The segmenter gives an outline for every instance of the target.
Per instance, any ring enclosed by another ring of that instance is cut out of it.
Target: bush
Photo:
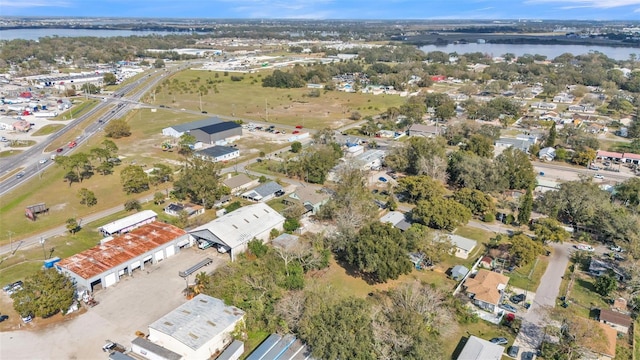
[[[238,201],[237,201],[230,204],[226,207],[225,206],[226,213],[229,213],[240,208],[241,207],[241,203]]]
[[[488,223],[496,221],[495,220],[495,215],[492,213],[486,213],[483,218],[483,221]]]
[[[284,230],[289,233],[293,232],[294,231],[300,227],[300,224],[298,220],[294,218],[287,218],[284,223],[283,226]]]
[[[254,239],[250,241],[249,240],[248,247],[252,254],[254,254],[257,258],[261,258],[263,256],[268,252],[268,248],[262,241],[257,239]]]
[[[505,223],[508,225],[514,224],[515,218],[513,214],[509,214],[506,216]]]

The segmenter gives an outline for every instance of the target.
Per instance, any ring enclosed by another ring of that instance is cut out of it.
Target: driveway
[[[178,272],[186,269],[207,257],[214,258],[214,263],[201,270],[210,272],[228,261],[228,256],[221,255],[214,251],[203,251],[196,248],[190,248],[173,257],[163,260],[159,264],[151,266],[131,277],[126,277],[113,286],[95,293],[95,297],[99,304],[78,317],[52,325],[36,331],[30,323],[21,330],[0,333],[0,359],[105,359],[107,355],[100,350],[108,338],[130,348],[130,341],[135,338],[136,331],[148,332],[148,325],[186,301],[182,293],[186,283],[184,279],[178,276]],[[189,280],[193,282],[193,274]]]
[[[530,351],[535,352],[542,342],[543,333],[543,329],[548,323],[545,313],[544,308],[554,307],[559,294],[562,278],[568,265],[571,253],[572,243],[565,243],[563,244],[554,244],[550,245],[554,250],[550,258],[548,266],[542,277],[534,300],[530,309],[522,315],[522,324],[521,329],[514,342],[514,345],[520,346],[521,352]]]

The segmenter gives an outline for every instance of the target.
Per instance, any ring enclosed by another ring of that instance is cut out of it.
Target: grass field
[[[60,124],[49,124],[42,127],[35,132],[30,135],[33,136],[40,136],[49,135],[56,132],[64,127],[66,125]]]
[[[69,110],[64,112],[55,117],[51,119],[56,120],[69,120],[77,118],[90,110],[91,108],[99,103],[99,101],[94,99],[83,100],[75,99],[74,104]]]
[[[0,151],[0,158],[3,158],[11,156],[16,155],[22,152],[24,150],[7,150],[3,151]]]
[[[12,147],[28,147],[32,146],[36,144],[36,141],[32,140],[14,140],[16,141],[11,141],[10,143]]]
[[[406,99],[395,95],[375,95],[356,93],[347,93],[335,91],[323,91],[319,97],[308,97],[310,90],[306,88],[288,89],[266,88],[261,85],[263,77],[269,75],[270,71],[242,75],[243,81],[231,81],[230,76],[225,76],[221,73],[193,70],[187,70],[179,73],[164,81],[169,85],[158,87],[154,102],[153,97],[148,95],[146,100],[152,103],[200,111],[200,102],[203,110],[215,114],[259,121],[265,121],[293,126],[304,123],[305,127],[318,129],[327,127],[336,128],[349,122],[348,117],[356,110],[363,116],[378,114],[393,106],[399,107]],[[204,86],[209,94],[200,96],[199,87]]]
[[[508,285],[529,291],[535,292],[540,284],[540,281],[548,265],[549,258],[545,256],[539,256],[537,261],[518,268],[512,272],[506,275],[510,278]]]

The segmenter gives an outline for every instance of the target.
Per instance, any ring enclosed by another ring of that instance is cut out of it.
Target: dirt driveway
[[[137,330],[148,334],[148,325],[186,301],[182,293],[186,283],[184,279],[178,276],[178,272],[186,269],[207,257],[214,258],[214,263],[201,270],[211,272],[228,261],[228,257],[213,251],[203,251],[196,248],[185,249],[178,255],[162,261],[129,278],[124,278],[117,284],[104,290],[96,292],[95,297],[99,304],[73,319],[39,328],[37,320],[19,330],[0,333],[0,359],[107,359],[106,355],[101,349],[107,339],[118,342],[128,348]],[[188,279],[193,282],[194,274]]]

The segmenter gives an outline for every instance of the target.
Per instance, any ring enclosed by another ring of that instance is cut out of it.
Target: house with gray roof
[[[472,239],[452,234],[447,236],[454,248],[453,250],[456,257],[464,259],[467,259],[468,257],[477,245],[477,241]]]
[[[535,142],[534,138],[500,138],[494,142],[495,150],[496,155],[500,154],[503,151],[508,148],[513,147],[524,152],[528,154],[530,148]]]
[[[218,354],[229,344],[233,341],[232,333],[240,323],[244,322],[245,312],[235,307],[225,305],[224,301],[204,294],[200,294],[149,325],[149,340],[154,343],[175,353],[186,359],[210,359],[214,354]]]
[[[203,149],[196,152],[195,155],[205,160],[213,162],[223,162],[228,161],[232,159],[238,158],[240,155],[238,149],[234,147],[224,146],[215,146]]]
[[[259,185],[259,179],[252,179],[248,176],[244,174],[239,174],[235,176],[231,176],[229,173],[229,177],[223,180],[223,184],[229,188],[231,194],[238,194],[247,190],[251,188]]]
[[[462,350],[456,360],[501,360],[504,352],[504,347],[490,342],[472,335],[468,339]]]
[[[407,219],[406,215],[404,213],[396,211],[391,211],[386,214],[380,218],[380,222],[385,223],[389,223],[393,226],[403,231],[408,230],[411,224]]]
[[[242,194],[243,198],[257,202],[265,202],[275,197],[284,195],[284,188],[274,181],[272,181],[263,184],[252,190],[246,192]]]

